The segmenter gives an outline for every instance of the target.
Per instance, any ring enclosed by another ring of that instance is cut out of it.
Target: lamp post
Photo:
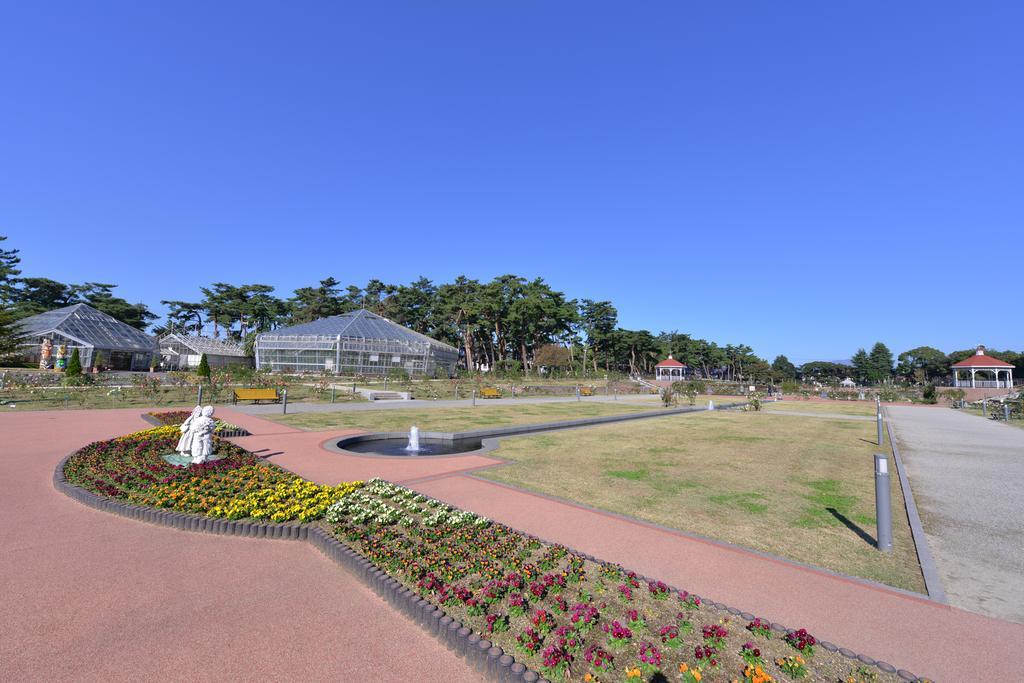
[[[876,514],[877,534],[877,550],[888,553],[892,551],[892,522],[889,473],[888,468],[888,456],[881,454],[874,454],[875,472]]]

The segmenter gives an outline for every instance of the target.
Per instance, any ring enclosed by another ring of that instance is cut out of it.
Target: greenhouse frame
[[[68,359],[74,349],[78,349],[80,362],[83,369],[92,368],[97,352],[102,352],[102,364],[105,369],[139,371],[148,370],[153,354],[157,352],[157,343],[155,338],[86,304],[76,304],[71,306],[38,314],[18,321],[18,354],[37,365],[41,361],[43,339],[52,341],[54,358],[60,346],[65,345]]]
[[[256,368],[286,373],[322,373],[352,375],[386,375],[398,369],[412,376],[452,376],[459,357],[458,349],[361,308],[356,311],[258,335],[255,344]]]
[[[184,370],[198,368],[203,355],[207,355],[207,362],[210,367],[222,367],[237,365],[248,367],[252,366],[252,359],[247,357],[242,345],[218,339],[178,332],[170,332],[159,338],[162,369],[171,370]]]

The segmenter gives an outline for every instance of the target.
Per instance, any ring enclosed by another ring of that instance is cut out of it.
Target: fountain
[[[419,432],[418,427],[412,426],[410,430],[408,444],[405,449],[406,452],[416,453],[421,450],[420,445]]]

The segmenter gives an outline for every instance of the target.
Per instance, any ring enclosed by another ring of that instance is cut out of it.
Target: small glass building
[[[198,367],[205,353],[209,367],[223,367],[233,365],[251,366],[251,358],[247,357],[242,345],[202,336],[190,335],[178,332],[170,332],[159,339],[162,370],[180,370],[193,369]]]
[[[258,335],[255,344],[256,368],[288,373],[325,373],[355,375],[385,375],[396,368],[415,376],[452,375],[459,356],[457,349],[366,310],[355,311]]]
[[[103,369],[144,371],[149,368],[152,356],[158,350],[155,338],[86,304],[76,304],[71,306],[42,313],[18,321],[19,355],[38,365],[43,360],[47,367],[53,367],[59,348],[66,347],[66,360],[77,347],[82,369],[92,368],[98,351],[102,353],[101,364]]]

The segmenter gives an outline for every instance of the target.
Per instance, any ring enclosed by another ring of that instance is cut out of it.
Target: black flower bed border
[[[361,554],[315,523],[277,523],[248,520],[231,520],[144,506],[132,505],[102,496],[68,482],[64,474],[66,463],[77,451],[63,458],[54,470],[53,483],[56,489],[85,506],[136,520],[187,531],[247,537],[308,541],[330,559],[350,572],[392,606],[407,616],[457,655],[467,660],[475,671],[493,681],[504,683],[551,683],[489,641],[378,568]],[[920,678],[910,672],[826,641],[818,642],[828,652],[837,652],[848,659],[877,668],[910,683],[929,683],[930,679]],[[756,615],[695,595],[706,605],[747,620],[754,620]],[[604,560],[563,545],[570,552],[593,562],[607,564]],[[790,633],[795,630],[771,621],[772,632]],[[550,545],[557,544],[518,530],[526,538]],[[637,573],[638,580],[649,581],[654,580]],[[669,585],[669,590],[679,595],[680,589]]]
[[[239,427],[236,429],[215,431],[215,436],[222,438],[229,438],[251,436],[250,432],[243,428]],[[153,426],[160,427],[171,426],[161,421],[149,413],[141,414],[142,419]]]

